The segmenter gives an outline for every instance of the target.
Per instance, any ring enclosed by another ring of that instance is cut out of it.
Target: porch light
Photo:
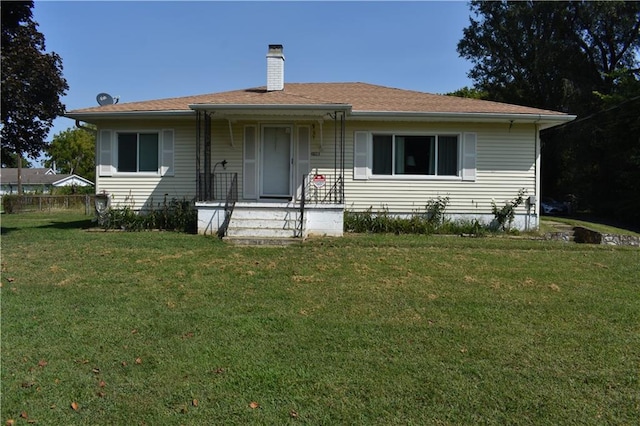
[[[226,166],[228,162],[226,161],[228,160],[224,159],[222,161],[215,163],[213,170],[213,173],[215,173],[215,170],[218,165],[222,165],[224,171],[225,169],[226,171]]]

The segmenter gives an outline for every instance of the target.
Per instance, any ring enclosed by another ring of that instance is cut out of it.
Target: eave
[[[413,121],[456,122],[491,123],[528,123],[541,125],[540,129],[556,126],[574,120],[576,115],[552,114],[533,114],[511,113],[483,113],[479,112],[475,113],[451,112],[400,112],[378,111],[352,111],[350,115],[352,118],[365,121]]]
[[[160,119],[170,117],[174,118],[179,117],[191,117],[195,116],[195,111],[191,110],[167,110],[165,111],[107,111],[85,112],[72,112],[66,113],[62,116],[72,119],[93,123],[97,121],[116,119],[123,119],[127,120],[132,119]]]
[[[307,117],[323,117],[331,113],[338,111],[346,112],[348,114],[351,110],[351,105],[345,104],[190,104],[188,107],[195,111],[206,111],[214,114],[214,117],[226,118],[257,117],[263,118],[271,116],[290,116],[298,118]]]

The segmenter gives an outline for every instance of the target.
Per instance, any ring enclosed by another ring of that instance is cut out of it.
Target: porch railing
[[[238,199],[237,177],[237,173],[226,173],[223,175],[232,175],[227,187],[225,202],[225,215],[224,220],[218,232],[218,236],[221,238],[225,236],[228,228],[235,205]]]
[[[306,203],[329,204],[341,204],[344,200],[344,194],[343,179],[341,175],[324,174],[320,174],[316,172],[311,173],[303,176],[302,194],[302,198]]]
[[[205,173],[200,173],[198,178],[199,180],[198,184],[199,192],[199,201],[221,201],[225,199],[233,182],[235,182],[236,188],[236,199],[237,197],[237,173],[225,172],[218,173],[213,173],[209,174],[208,179]]]
[[[298,227],[299,235],[302,236],[304,232],[304,225],[305,205],[308,203],[323,204],[340,204],[344,202],[344,193],[343,180],[342,176],[326,174],[321,175],[316,172],[302,176],[302,182],[300,198],[299,202],[300,206],[299,223]]]

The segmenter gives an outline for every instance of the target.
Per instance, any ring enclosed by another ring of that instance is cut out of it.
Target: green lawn
[[[581,245],[520,239],[350,235],[340,239],[316,239],[299,246],[280,248],[231,246],[209,237],[163,232],[120,233],[87,232],[81,228],[91,225],[84,215],[2,215],[2,422],[66,425],[253,424],[381,424],[635,424],[640,416],[640,252],[637,248]]]

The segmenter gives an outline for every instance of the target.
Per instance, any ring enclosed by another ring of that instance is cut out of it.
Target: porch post
[[[195,157],[196,165],[196,193],[197,201],[203,201],[201,184],[200,173],[200,153],[201,131],[201,111],[197,111],[196,114],[196,159]]]
[[[212,200],[212,193],[211,170],[211,116],[208,112],[204,112],[204,158],[204,189],[206,201]]]

